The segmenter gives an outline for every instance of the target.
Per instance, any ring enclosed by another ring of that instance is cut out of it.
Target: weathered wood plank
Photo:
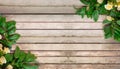
[[[34,51],[36,50],[32,51],[29,51],[32,53],[36,55],[36,56],[43,57],[63,57],[67,56],[71,57],[69,56],[74,57],[119,57],[120,55],[120,51],[103,51],[105,50],[101,51],[87,51],[89,50],[85,51],[74,51],[76,50],[69,51],[65,50],[67,51],[56,51],[52,50],[54,51],[50,50],[46,51],[48,50],[44,51],[46,50],[40,50]]]
[[[4,5],[13,6],[67,6],[80,5],[84,5],[82,4],[81,3],[79,0],[19,0],[21,1],[15,0],[14,1],[8,0],[3,0],[5,1],[0,0],[0,5]]]
[[[73,51],[78,50],[120,50],[120,44],[17,44],[17,46],[18,46],[23,50],[75,50]],[[16,45],[14,45],[12,49],[13,51],[15,49]]]
[[[73,64],[71,65],[72,64],[68,65],[60,64],[62,65],[52,64],[43,64],[45,65],[40,65],[39,69],[119,69],[120,67],[120,65],[108,65],[110,64],[106,65],[99,65],[93,64],[95,65],[85,64],[77,65]]]
[[[102,23],[17,23],[17,29],[102,29],[103,26]],[[28,25],[29,25],[29,26],[28,27]]]
[[[50,22],[52,23],[57,22],[61,23],[59,22],[63,23],[67,22],[65,23],[72,23],[70,22],[77,23],[86,23],[95,22],[91,19],[88,19],[86,16],[83,20],[80,16],[76,15],[3,15],[6,16],[8,20],[14,20],[18,22],[25,22],[29,23],[33,22],[31,23],[36,22],[37,22],[41,23],[39,22],[44,23],[49,23],[47,22],[51,23]],[[102,22],[103,20],[103,18],[104,20],[106,16],[100,16],[99,20],[98,21],[98,22]]]
[[[99,43],[97,44],[101,43],[105,43],[103,44],[108,43],[106,44],[110,43],[108,44],[116,43],[120,43],[115,41],[116,40],[110,39],[106,39],[103,37],[94,37],[96,36],[90,37],[85,37],[87,36],[81,37],[54,37],[50,36],[52,37],[21,37],[18,41],[18,43],[38,43],[36,44],[41,43],[48,43],[46,44],[51,43],[49,44],[53,43],[52,44],[56,43],[60,44],[61,43],[65,43],[69,44],[73,43],[71,44],[76,43],[80,43],[84,44],[87,43],[85,44],[90,43],[91,44],[92,43],[96,43],[94,44]]]
[[[38,57],[37,60],[39,63],[87,63],[85,64],[90,63],[120,63],[120,59],[119,61],[120,57]]]
[[[68,37],[94,37],[92,36],[97,37],[95,36],[99,37],[97,36],[102,36],[103,38],[104,34],[103,30],[17,30],[17,33],[19,33],[23,36],[45,36],[43,37],[53,36],[51,37],[55,36],[58,37],[56,36],[65,37],[65,36]],[[28,33],[29,33],[29,34],[28,35]]]
[[[58,13],[74,13],[77,11],[72,7],[51,7],[53,6],[49,7],[37,7],[27,6],[29,7],[25,6],[27,7],[17,6],[0,6],[0,10],[1,8],[0,13],[5,13],[3,14],[8,13],[14,13],[12,14],[17,13],[55,13],[53,14]]]

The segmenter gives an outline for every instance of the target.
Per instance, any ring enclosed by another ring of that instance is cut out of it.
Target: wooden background
[[[38,61],[40,65],[40,69],[119,69],[120,67],[120,44],[117,42],[113,41],[113,39],[104,39],[104,34],[102,30],[102,20],[106,17],[104,16],[100,16],[98,23],[94,23],[93,20],[85,18],[83,19],[79,16],[75,15],[75,11],[73,7],[73,6],[80,7],[84,4],[79,3],[79,0],[0,0],[0,13],[5,16],[6,16],[8,20],[16,20],[17,22],[17,32],[21,34],[22,37],[20,39],[17,43],[17,45],[19,45],[21,49],[26,51],[30,51],[38,56],[37,61]],[[13,50],[15,49],[15,45],[12,49]]]

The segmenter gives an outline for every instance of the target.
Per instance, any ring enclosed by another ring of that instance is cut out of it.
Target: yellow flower
[[[97,0],[98,3],[101,4],[103,3],[103,0]]]
[[[10,53],[10,49],[6,47],[5,46],[3,51],[5,54]]]
[[[109,3],[105,5],[106,10],[111,10],[113,8],[113,4],[111,3]]]
[[[9,64],[6,68],[7,69],[13,69],[13,66]]]
[[[2,39],[2,35],[0,35],[0,39]]]
[[[0,45],[0,51],[3,51],[2,47],[4,46],[1,44]]]
[[[0,65],[2,65],[6,63],[6,59],[3,55],[1,58],[0,56]]]
[[[109,16],[107,16],[107,20],[109,21],[113,21],[115,19],[113,17]]]
[[[116,2],[120,2],[120,0],[116,0]]]

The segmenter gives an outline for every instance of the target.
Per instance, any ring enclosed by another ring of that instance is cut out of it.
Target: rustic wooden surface
[[[5,16],[6,16],[8,21],[11,20],[16,20],[17,24],[17,32],[21,34],[22,37],[19,40],[16,45],[15,44],[12,49],[13,51],[18,44],[20,48],[25,51],[30,51],[35,54],[38,58],[37,59],[40,65],[39,69],[119,69],[120,67],[120,44],[112,39],[104,39],[104,34],[102,29],[103,25],[102,24],[102,20],[105,19],[105,16],[100,16],[100,17],[97,23],[96,24],[93,20],[86,18],[82,19],[79,15],[75,15],[75,10],[72,6],[79,7],[83,6],[84,5],[78,1],[80,0],[4,0],[0,0],[0,13]]]

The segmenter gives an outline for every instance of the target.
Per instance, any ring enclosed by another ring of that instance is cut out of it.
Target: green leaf
[[[99,12],[99,14],[103,15],[106,14],[104,15],[108,14],[108,12],[105,8],[104,5],[98,8]]]
[[[7,62],[11,62],[13,59],[13,54],[6,54],[5,57],[7,61]]]
[[[0,26],[3,28],[7,27],[6,26],[6,18],[4,17],[0,17]]]
[[[16,27],[12,27],[11,29],[7,31],[7,34],[10,35],[14,34],[16,31]]]
[[[19,60],[20,62],[24,60],[26,56],[25,52],[21,51],[19,55]]]
[[[94,12],[94,8],[91,4],[87,10],[86,9],[86,14],[88,18],[92,18],[93,10]]]
[[[95,10],[92,15],[93,18],[95,22],[98,20],[99,16],[99,11],[97,10]]]
[[[120,27],[116,24],[115,23],[113,29],[114,27],[114,39],[118,41],[120,41]]]
[[[89,3],[89,1],[87,0],[80,0],[83,4],[88,5]]]
[[[9,30],[15,27],[16,23],[15,21],[9,21],[5,24],[7,24],[7,29]]]
[[[103,21],[104,24],[111,24],[112,22],[106,19],[106,20]]]
[[[14,56],[15,58],[19,58],[20,52],[20,48],[18,47],[17,46],[15,52]]]
[[[22,66],[25,68],[23,69],[38,69],[38,66],[35,66],[27,65]]]
[[[5,32],[5,30],[4,29],[0,27],[0,34],[4,34]]]
[[[120,25],[120,20],[119,21],[118,19],[117,24]]]
[[[106,25],[108,26],[104,26],[104,31],[105,35],[104,33],[106,39],[109,38],[111,38],[113,34],[112,31],[112,29],[110,25]]]
[[[12,45],[16,43],[12,42],[11,42],[7,40],[2,40],[1,42],[3,45],[9,47],[10,49]]]
[[[110,16],[114,17],[118,17],[119,16],[119,12],[117,12],[115,9],[111,10],[110,15]]]
[[[34,54],[31,54],[30,52],[26,54],[25,62],[26,61],[27,62],[31,62],[35,61],[36,58]]]
[[[79,9],[78,9],[76,13],[77,14],[82,16],[82,18],[85,16],[86,12],[86,7],[84,7]]]
[[[14,34],[8,37],[10,38],[7,39],[11,40],[15,40],[15,41],[19,39],[20,35],[18,34]]]

